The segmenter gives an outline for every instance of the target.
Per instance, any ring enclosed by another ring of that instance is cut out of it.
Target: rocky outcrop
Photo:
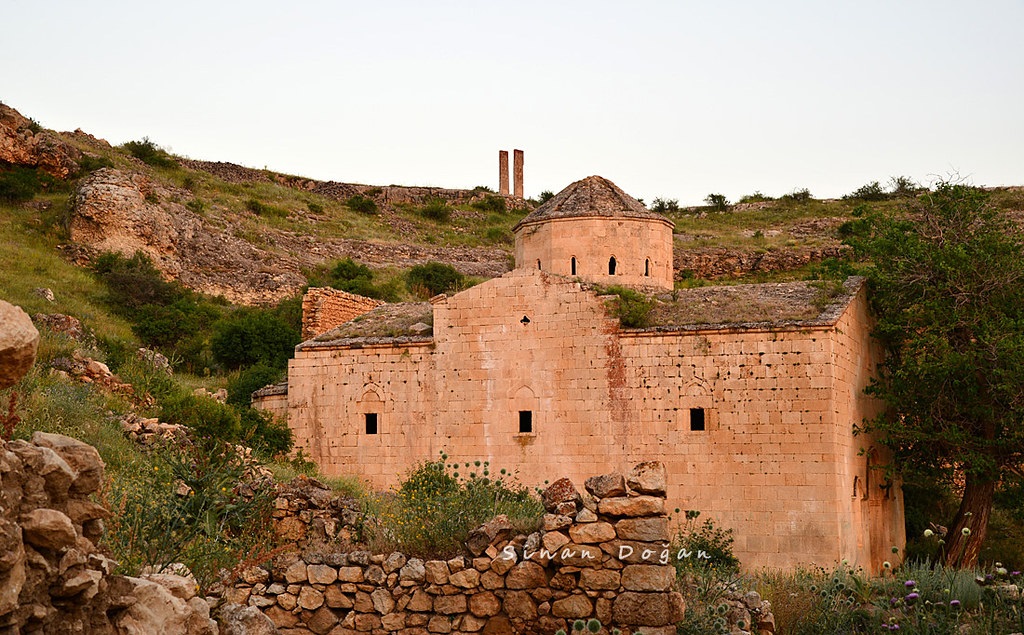
[[[831,258],[841,258],[849,255],[849,248],[838,243],[816,248],[783,248],[767,250],[745,251],[722,248],[690,249],[675,248],[674,265],[677,280],[692,278],[710,279],[739,276],[747,274],[794,270],[809,264]]]
[[[191,194],[184,190],[173,190],[155,182],[143,174],[104,168],[93,173],[83,182],[75,194],[70,228],[72,240],[94,252],[112,251],[130,256],[139,250],[145,253],[163,273],[190,288],[212,295],[221,295],[234,302],[245,304],[269,303],[296,294],[306,281],[298,271],[298,264],[279,260],[249,243],[226,232],[217,230],[178,201],[190,198]]]
[[[15,384],[28,372],[35,360],[40,335],[29,317],[21,308],[0,300],[0,389],[6,388]]]
[[[358,502],[350,497],[335,496],[330,488],[317,480],[300,475],[288,483],[278,485],[273,514],[275,534],[283,541],[294,544],[301,549],[347,548],[357,543],[360,537],[359,530],[362,520]]]
[[[16,440],[0,445],[0,631],[57,634],[85,633],[108,634],[161,633],[214,635],[217,631],[205,600],[197,597],[195,581],[176,575],[152,575],[135,578],[111,575],[115,564],[97,548],[109,511],[90,499],[101,487],[105,466],[94,447],[62,435],[35,432],[30,441]]]
[[[36,167],[59,179],[65,179],[79,171],[78,160],[82,157],[82,153],[72,146],[64,142],[55,134],[47,130],[43,130],[35,123],[7,105],[0,103],[0,163]]]
[[[547,513],[538,532],[513,537],[509,519],[500,516],[471,533],[467,555],[445,560],[423,560],[400,553],[372,554],[366,551],[329,552],[314,550],[278,556],[270,568],[251,567],[240,572],[235,584],[224,592],[226,603],[258,608],[283,632],[324,634],[369,632],[510,634],[517,633],[552,633],[561,628],[569,631],[576,619],[598,618],[608,633],[613,626],[627,633],[674,634],[684,611],[682,596],[674,589],[675,573],[668,551],[668,519],[665,513],[664,466],[648,462],[630,474],[628,482],[644,492],[627,488],[627,478],[617,473],[588,481],[588,492],[582,495],[568,479],[557,480],[543,495]]]

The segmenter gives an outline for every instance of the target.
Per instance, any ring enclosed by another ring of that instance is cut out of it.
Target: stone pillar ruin
[[[522,150],[515,149],[514,151],[514,165],[513,169],[514,185],[514,196],[522,199],[524,195],[523,180],[523,176],[524,154]]]
[[[504,150],[499,150],[499,194],[505,196],[509,196],[509,184],[508,161],[508,152]]]

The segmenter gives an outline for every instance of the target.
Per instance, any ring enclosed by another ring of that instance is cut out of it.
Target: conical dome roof
[[[608,179],[594,175],[572,183],[520,221],[512,230],[516,231],[525,225],[548,220],[582,217],[636,218],[658,220],[672,224],[670,220],[663,215],[650,211],[636,199],[627,194]]]

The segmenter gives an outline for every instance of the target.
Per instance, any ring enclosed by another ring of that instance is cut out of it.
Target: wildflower
[[[890,569],[892,566],[890,562],[888,561],[884,561],[883,564],[883,568],[886,569]]]
[[[961,605],[961,603],[958,599],[954,599],[950,601],[950,605],[952,608],[959,609]]]
[[[1021,571],[1012,571],[1010,575],[1014,577],[1021,575]]]
[[[911,592],[904,597],[905,601],[909,604],[913,603],[920,598],[919,594],[915,592]]]
[[[965,527],[961,530],[962,535],[966,537],[970,535],[971,534],[971,530],[969,528]]]
[[[917,584],[916,581],[912,580],[909,580],[905,581],[904,586],[910,589],[914,588]]]
[[[924,536],[927,537],[931,537],[935,534],[934,533],[931,529],[925,529],[924,532]]]
[[[896,554],[897,553],[899,552],[899,548],[896,546],[892,546],[891,549],[892,553]]]
[[[1008,572],[1006,568],[1002,567],[998,567],[995,571],[997,575],[1003,576],[1007,575]]]

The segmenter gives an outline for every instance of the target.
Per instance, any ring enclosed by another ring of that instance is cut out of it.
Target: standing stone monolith
[[[504,150],[499,150],[499,194],[505,196],[509,195],[509,177],[508,152]]]
[[[522,150],[517,149],[513,151],[513,158],[514,164],[513,168],[514,186],[514,197],[522,198],[524,194],[523,174],[524,162],[524,154]]]

